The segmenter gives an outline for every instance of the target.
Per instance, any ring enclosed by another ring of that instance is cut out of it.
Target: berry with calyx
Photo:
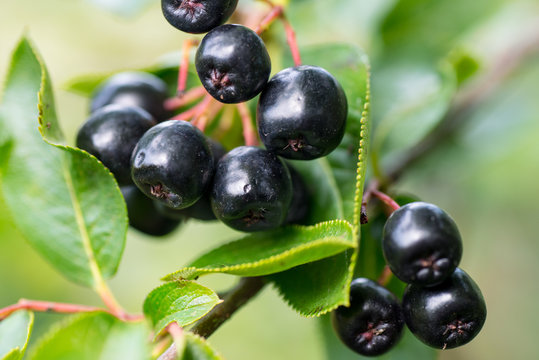
[[[121,191],[127,206],[128,216],[130,226],[146,234],[154,236],[163,236],[168,234],[177,228],[185,220],[180,218],[172,219],[166,217],[160,214],[154,206],[153,201],[141,192],[136,186],[132,185],[121,187]]]
[[[397,299],[392,293],[372,280],[364,278],[358,278],[352,281],[350,291],[350,307],[341,306],[332,313],[332,321],[333,327],[341,341],[352,350],[362,355],[369,356],[378,356],[388,351],[397,343],[401,336],[404,323],[402,311]]]
[[[216,217],[227,225],[237,230],[249,232],[273,229],[279,227],[285,219],[292,196],[292,186],[289,172],[283,161],[273,154],[262,149],[248,146],[241,146],[232,150],[219,161],[214,177],[212,193],[212,207]]]
[[[116,104],[111,104],[99,109],[91,115],[78,131],[76,142],[77,147],[85,150],[99,159],[114,175],[120,185],[132,184],[130,172],[130,161],[131,155],[137,143],[147,130],[154,126],[155,122],[151,115],[141,108]]]
[[[183,209],[175,209],[156,201],[155,205],[157,209],[162,215],[175,219],[192,218],[205,221],[213,220],[217,219],[213,212],[211,205],[211,186],[206,190],[205,190],[201,198],[191,206]],[[214,160],[214,168],[217,168],[218,161],[225,155],[226,151],[221,144],[211,138],[207,138],[209,146],[212,152]]]
[[[302,160],[308,160],[317,158],[327,155],[337,147],[344,136],[347,114],[347,103],[346,96],[342,88],[335,78],[327,71],[319,67],[303,65],[296,67],[284,69],[272,77],[262,92],[259,100],[257,113],[258,131],[262,141],[268,150],[286,158]]]
[[[163,15],[170,24],[180,30],[189,33],[197,34],[207,32],[220,25],[226,22],[232,14],[237,6],[238,0],[162,0],[161,2]]]
[[[218,27],[209,32],[202,40],[196,54],[195,63],[198,75],[203,85],[209,94],[219,101],[225,103],[239,103],[249,100],[259,94],[268,81],[271,69],[271,61],[263,41],[255,32],[244,26],[233,24],[226,24]]]
[[[102,107],[109,104],[118,104],[136,106],[142,108],[151,114],[158,122],[164,120],[170,116],[164,107],[164,103],[168,96],[167,86],[164,81],[152,74],[141,72],[123,72],[112,76],[101,85],[92,96],[90,111],[93,112]]]
[[[422,202],[415,202],[403,206],[394,212],[388,219],[384,227],[382,243],[384,256],[392,272],[402,281],[427,286],[438,284],[451,275],[460,262],[462,254],[462,241],[457,226],[451,217],[437,206]]]
[[[479,333],[486,319],[486,304],[479,288],[469,275],[457,268],[450,277],[440,284],[432,287],[423,287],[414,284],[408,285],[403,296],[403,310],[406,323],[413,334],[427,345],[440,349],[451,349],[468,343]]]
[[[141,191],[151,198],[159,200],[168,206],[179,209],[191,206],[202,197],[203,193],[209,186],[214,168],[212,154],[205,137],[201,131],[188,122],[173,120],[169,120],[156,125],[141,138],[133,152],[131,160],[131,175],[134,182]]]

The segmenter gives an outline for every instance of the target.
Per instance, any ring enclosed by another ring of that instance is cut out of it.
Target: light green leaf
[[[185,335],[186,343],[184,352],[182,356],[179,356],[179,359],[184,360],[223,360],[223,357],[214,350],[205,339],[192,333],[187,332]]]
[[[16,48],[8,74],[0,112],[0,127],[4,133],[3,147],[9,150],[0,159],[0,182],[7,206],[17,227],[34,248],[65,276],[71,280],[97,289],[103,285],[104,278],[111,277],[117,270],[124,247],[127,228],[127,219],[124,201],[112,174],[94,157],[83,151],[63,145],[64,139],[56,117],[50,81],[46,70],[28,40],[23,39]],[[38,131],[38,116],[43,136],[54,147],[46,143]]]
[[[179,326],[186,326],[196,321],[205,315],[216,305],[220,302],[219,298],[214,291],[201,285],[191,281],[179,281],[166,283],[150,292],[145,300],[143,310],[145,315],[149,317],[154,327],[156,337],[160,333],[172,322],[177,322]]]
[[[0,322],[0,360],[21,360],[24,356],[29,339],[33,328],[34,316],[32,312],[22,310],[14,313]]]
[[[251,234],[241,239],[224,245],[207,253],[196,260],[189,266],[167,276],[163,280],[194,279],[201,275],[212,273],[225,273],[244,276],[260,276],[280,272],[302,264],[314,261],[334,255],[356,246],[351,225],[345,221],[330,221],[312,226],[294,226],[284,227],[273,231]]]
[[[370,69],[366,55],[359,49],[353,46],[333,44],[313,47],[302,51],[302,58],[304,63],[323,67],[334,75],[342,85],[347,96],[349,109],[345,137],[339,147],[326,158],[317,160],[298,168],[306,179],[311,179],[311,186],[316,188],[314,206],[318,209],[313,220],[320,221],[336,218],[348,219],[353,225],[353,240],[359,242],[359,221],[362,195],[365,180],[366,158],[369,140]],[[352,280],[357,256],[357,247],[328,258],[293,268],[287,271],[269,276],[275,286],[286,301],[299,313],[306,316],[319,316],[349,302],[349,287]],[[323,172],[325,177],[319,177]]]
[[[147,360],[151,358],[151,352],[149,340],[150,336],[150,331],[144,322],[124,322],[107,313],[97,312],[72,316],[65,321],[53,327],[38,343],[30,354],[28,359],[35,360],[105,360],[114,359]]]

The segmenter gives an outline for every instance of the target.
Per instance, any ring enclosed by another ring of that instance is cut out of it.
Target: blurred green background
[[[461,265],[479,284],[486,299],[489,313],[484,329],[474,341],[463,348],[442,352],[440,359],[539,359],[535,338],[538,334],[539,260],[538,211],[539,197],[539,57],[537,52],[529,57],[503,83],[465,119],[458,132],[408,171],[395,188],[442,207],[454,217],[463,236],[465,249]],[[379,155],[381,167],[390,166],[404,149],[429,129],[446,110],[457,87],[466,86],[466,75],[476,71],[479,76],[515,46],[534,37],[539,47],[539,1],[503,0],[327,0],[291,0],[288,16],[296,31],[300,45],[331,41],[345,41],[361,45],[370,56],[373,69],[373,151]],[[163,19],[158,1],[0,0],[0,78],[4,78],[12,49],[22,34],[27,32],[40,50],[54,81],[59,115],[68,138],[72,139],[87,115],[87,100],[64,90],[67,82],[78,75],[147,67],[164,54],[179,50],[185,35],[174,29]],[[274,291],[268,288],[252,303],[240,311],[211,338],[210,342],[228,359],[325,359],[323,343],[317,331],[317,321],[299,317],[281,301]],[[235,233],[222,225],[191,223],[164,240],[150,239],[132,230],[129,234],[125,254],[118,274],[111,282],[111,287],[129,311],[139,312],[146,293],[159,284],[161,276],[177,269],[205,250],[234,237]],[[15,303],[19,298],[97,304],[100,300],[90,291],[72,284],[59,275],[31,249],[13,226],[0,196],[0,307]],[[234,284],[233,277],[213,276],[202,281],[218,290]],[[34,338],[60,316],[38,314]],[[458,77],[447,66],[459,63]],[[276,36],[282,35],[281,25],[275,25]],[[249,5],[250,1],[240,0],[240,6]]]

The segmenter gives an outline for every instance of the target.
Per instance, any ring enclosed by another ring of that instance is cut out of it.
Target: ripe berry
[[[219,161],[215,174],[212,193],[212,207],[217,218],[229,226],[235,229],[248,232],[272,229],[280,226],[283,222],[292,197],[292,186],[288,170],[283,162],[273,154],[256,147],[241,146],[232,150]]]
[[[131,162],[131,173],[133,180],[140,190],[148,196],[159,200],[168,206],[175,208],[185,208],[192,205],[200,198],[210,182],[213,171],[213,157],[204,135],[190,123],[183,121],[169,120],[157,125],[144,134],[133,151]]]
[[[195,64],[200,80],[207,91],[217,100],[224,103],[240,103],[248,100],[260,93],[267,82],[271,71],[271,63],[269,55],[262,40],[255,32],[244,26],[240,25],[226,24],[218,27],[209,32],[202,40],[196,54]]]
[[[156,124],[151,115],[142,109],[137,107],[113,104],[101,108],[92,114],[79,130],[76,141],[77,147],[85,150],[98,158],[115,176],[119,184],[123,185],[132,184],[130,173],[130,160],[132,152],[139,140],[147,130]]]
[[[156,76],[149,73],[137,72],[122,72],[111,77],[102,84],[93,95],[91,103],[90,111],[93,112],[102,107],[111,103],[126,105],[137,106],[147,111],[158,121],[165,120],[169,115],[163,105],[168,95],[167,86],[161,79]]]
[[[392,272],[400,279],[405,282],[428,286],[440,283],[452,273],[459,264],[462,254],[462,241],[456,224],[448,214],[434,205],[422,202],[414,202],[401,207],[390,216],[384,227],[382,245],[385,258]]]
[[[234,11],[237,5],[238,0],[161,0],[163,15],[171,25],[182,31],[195,34],[207,32],[227,21]]]
[[[308,160],[327,155],[338,146],[344,136],[347,114],[347,101],[343,89],[334,77],[324,69],[313,66],[300,66],[282,70],[273,77],[262,92],[259,100],[257,113],[258,131],[261,139],[267,149],[281,156],[292,159]]]
[[[357,353],[367,356],[375,356],[380,355],[388,351],[397,343],[401,336],[404,323],[402,311],[395,296],[386,289],[375,282],[364,278],[359,278],[352,281],[350,291],[350,307],[338,307],[332,314],[332,324],[338,336],[344,344]]]
[[[179,226],[184,220],[179,218],[174,220],[159,214],[154,206],[153,201],[146,196],[135,186],[126,186],[120,187],[126,203],[128,213],[129,223],[132,227],[146,234],[156,236],[163,236],[171,232]]]
[[[441,349],[448,349],[457,347],[468,343],[479,333],[486,319],[486,304],[478,286],[465,272],[457,268],[452,275],[442,283],[433,287],[422,287],[414,284],[408,285],[403,296],[403,310],[406,323],[413,334],[427,345]]]

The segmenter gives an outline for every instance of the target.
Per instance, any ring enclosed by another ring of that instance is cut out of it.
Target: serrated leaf
[[[361,201],[365,179],[366,159],[369,137],[370,69],[366,55],[359,49],[350,45],[329,44],[315,47],[301,51],[304,63],[323,67],[334,75],[343,87],[347,96],[349,109],[345,136],[339,147],[325,158],[314,161],[298,169],[316,190],[315,206],[320,210],[313,220],[319,221],[335,218],[345,218],[353,224],[353,240],[359,242],[359,220]],[[306,316],[319,316],[349,302],[349,287],[352,280],[357,256],[357,249],[351,249],[337,255],[301,266],[270,276],[275,286],[286,301],[299,313]],[[325,173],[326,178],[320,178],[319,173]],[[326,211],[336,208],[337,212]],[[328,189],[325,183],[332,184]]]
[[[403,330],[403,336],[395,347],[387,353],[376,358],[378,359],[387,360],[397,359],[402,360],[433,360],[437,358],[437,351],[423,344],[411,334],[409,330],[405,327]],[[326,357],[324,358],[330,359],[347,360],[368,359],[370,358],[359,355],[348,348],[338,339],[332,327],[329,314],[317,320],[324,341]]]
[[[24,356],[29,339],[33,328],[34,316],[32,312],[22,310],[14,313],[0,322],[0,360],[21,360]]]
[[[72,316],[54,327],[41,338],[29,355],[29,360],[47,360],[51,359],[62,360],[105,360],[114,359],[147,360],[151,359],[151,351],[149,341],[150,331],[144,322],[124,322],[107,313],[98,312]]]
[[[179,356],[178,359],[185,360],[224,360],[222,356],[213,349],[205,339],[192,333],[188,332],[185,335],[186,344],[185,345],[185,349],[182,356]]]
[[[83,151],[63,145],[63,136],[54,111],[54,100],[47,71],[27,39],[22,39],[14,52],[0,109],[0,122],[9,150],[0,161],[0,182],[7,206],[17,227],[34,248],[65,276],[71,280],[97,289],[103,285],[103,279],[113,276],[118,267],[124,247],[127,228],[127,217],[124,201],[112,174],[94,157]],[[52,146],[44,141],[38,130],[38,116],[43,136]],[[39,93],[39,111],[37,106]]]
[[[86,0],[98,7],[117,15],[125,17],[131,17],[140,14],[144,10],[151,4],[152,0]]]
[[[145,315],[149,317],[154,327],[156,336],[160,334],[171,322],[177,322],[179,326],[186,326],[196,321],[206,314],[216,305],[221,301],[214,291],[201,285],[191,281],[179,281],[164,284],[150,292],[145,300],[143,310]]]
[[[192,279],[205,274],[214,273],[225,273],[244,276],[260,276],[280,272],[296,266],[331,256],[355,247],[352,227],[347,221],[330,221],[312,226],[294,226],[284,227],[273,231],[251,234],[241,239],[224,245],[200,257],[189,266],[167,276],[163,280]]]

